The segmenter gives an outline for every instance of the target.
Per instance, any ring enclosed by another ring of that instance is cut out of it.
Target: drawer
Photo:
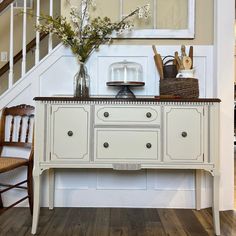
[[[107,129],[105,128],[101,129],[97,128],[95,131],[95,161],[104,161],[113,163],[121,161],[119,162],[146,161],[157,161],[159,158],[159,148],[160,134],[159,129],[154,129],[150,130],[144,129]]]
[[[137,124],[152,125],[159,125],[160,123],[160,107],[158,106],[128,106],[130,105],[124,106],[101,106],[97,105],[99,106],[95,106],[95,124],[126,124],[133,125]]]

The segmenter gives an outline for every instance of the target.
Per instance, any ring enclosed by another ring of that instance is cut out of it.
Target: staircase
[[[0,51],[7,51],[9,59],[6,63],[0,62],[0,110],[7,105],[13,100],[13,96],[9,95],[13,93],[16,98],[23,88],[20,85],[40,64],[47,57],[52,54],[59,42],[51,35],[40,34],[34,30],[34,25],[39,23],[37,17],[29,17],[27,14],[19,14],[22,13],[26,13],[29,11],[37,16],[42,12],[49,15],[54,16],[60,14],[60,7],[61,1],[55,0],[21,0],[22,5],[22,9],[16,8],[14,7],[17,0],[0,0]],[[32,9],[28,9],[29,1],[33,2]]]

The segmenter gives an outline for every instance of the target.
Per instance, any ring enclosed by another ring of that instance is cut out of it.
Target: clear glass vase
[[[84,98],[88,98],[89,96],[89,92],[90,78],[87,72],[87,69],[85,65],[84,64],[80,64],[80,66],[79,70],[74,77],[74,97]]]

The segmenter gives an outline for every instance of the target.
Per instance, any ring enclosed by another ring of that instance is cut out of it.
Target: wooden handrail
[[[27,53],[33,48],[36,46],[36,39],[35,37],[32,41],[27,44],[26,49],[26,53]],[[1,76],[6,72],[8,71],[10,67],[9,62],[7,63],[1,68],[0,69],[0,76]],[[13,60],[13,64],[14,64],[19,61],[22,57],[22,50],[14,56]],[[40,41],[45,38],[48,34],[44,33],[42,34],[40,34]]]
[[[0,13],[4,10],[13,2],[15,1],[13,0],[3,0],[2,4],[1,2],[0,5]]]

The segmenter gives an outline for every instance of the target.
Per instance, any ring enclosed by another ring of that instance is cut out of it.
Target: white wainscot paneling
[[[73,79],[79,68],[78,64],[73,56],[61,55],[61,57],[59,58],[53,63],[44,71],[43,70],[39,76],[40,80],[40,96],[50,96],[54,95],[63,94],[72,95],[73,93]]]
[[[177,190],[175,189],[182,190],[190,190],[190,191],[194,190],[195,186],[194,185],[194,177],[192,169],[188,171],[184,170],[173,170],[169,171],[163,170],[159,170],[157,171],[150,171],[149,174],[149,180],[153,179],[154,184],[153,188],[156,190],[167,190],[165,191],[172,190]]]
[[[55,170],[56,177],[55,182],[55,188],[58,189],[78,189],[76,190],[96,189],[96,182],[97,174],[95,169],[95,171],[90,169],[79,169],[81,170],[75,169],[68,170],[58,169],[60,170]]]
[[[147,188],[147,177],[146,172],[145,170],[139,171],[121,171],[103,170],[99,170],[97,177],[97,189],[100,190],[124,190],[128,189],[131,190],[146,190]]]
[[[193,171],[184,171],[176,170],[171,171],[157,170],[146,170],[127,172],[129,171],[119,171],[107,170],[56,170],[55,195],[55,206],[60,207],[66,206],[75,207],[132,207],[183,208],[194,208],[195,204],[194,201],[195,199]],[[47,206],[47,201],[46,197],[42,205]],[[205,191],[204,187],[204,194],[209,195],[209,190]],[[208,206],[203,202],[204,206]]]
[[[109,81],[109,67],[112,63],[124,61],[124,60],[137,62],[141,64],[143,68],[143,79],[145,83],[145,87],[133,88],[132,89],[137,96],[159,95],[159,75],[156,69],[153,58],[153,52],[151,46],[144,46],[140,45],[136,46],[132,45],[115,45],[111,46],[102,46],[98,52],[93,53],[87,63],[88,71],[91,79],[90,82],[90,94],[96,96],[114,96],[118,93],[118,88],[110,87],[106,86],[106,82]],[[50,63],[39,74],[39,88],[41,96],[62,95],[73,95],[73,78],[78,70],[79,66],[75,58],[67,48],[62,48],[62,55],[58,58]],[[194,60],[195,76],[199,79],[200,93],[200,97],[212,97],[213,92],[212,59],[212,46],[194,46]],[[163,57],[167,55],[173,55],[175,51],[180,51],[180,46],[158,46],[157,48]]]
[[[106,83],[109,79],[109,67],[112,63],[117,62],[124,61],[122,60],[133,61],[139,63],[143,66],[143,71],[145,86],[142,88],[135,88],[131,89],[139,96],[150,95],[159,95],[159,75],[157,72],[153,58],[153,52],[151,46],[137,46],[116,45],[112,46],[103,46],[98,52],[93,54],[88,62],[89,73],[91,76],[91,95],[114,95],[118,92],[116,88],[111,88],[106,86]],[[200,97],[212,97],[213,95],[212,82],[213,84],[212,67],[213,62],[212,57],[212,46],[194,46],[194,60],[195,76],[199,81],[200,93]],[[157,49],[160,54],[164,57],[168,55],[174,55],[174,51],[180,51],[180,46],[158,46]]]

